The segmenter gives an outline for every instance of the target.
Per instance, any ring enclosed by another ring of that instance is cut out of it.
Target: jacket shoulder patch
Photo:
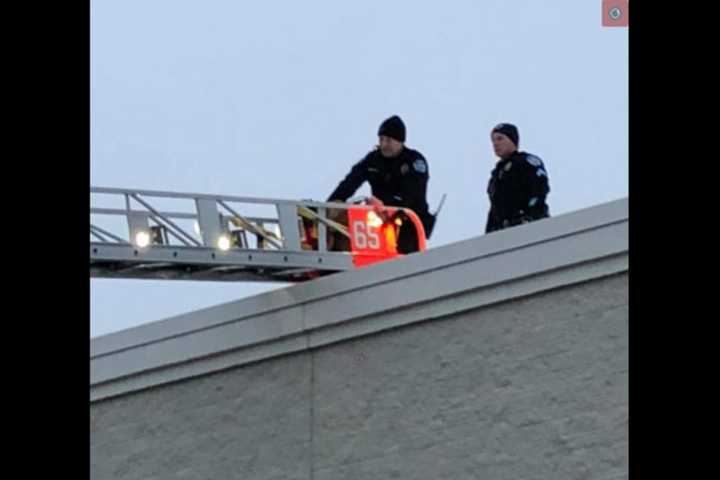
[[[535,167],[539,167],[542,166],[542,160],[538,157],[534,155],[530,154],[526,154],[526,161],[531,165]]]
[[[424,159],[420,158],[417,158],[413,163],[413,169],[419,173],[426,173],[427,171],[427,165]]]

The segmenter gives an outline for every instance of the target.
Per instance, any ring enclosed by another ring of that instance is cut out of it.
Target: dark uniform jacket
[[[499,160],[492,171],[487,190],[491,205],[486,224],[486,233],[517,225],[549,216],[549,209],[546,203],[546,197],[550,191],[548,175],[542,160],[538,157],[529,153],[517,151],[507,158]]]
[[[422,219],[428,238],[432,229],[433,217],[429,212],[426,197],[427,185],[429,177],[428,163],[420,152],[404,147],[400,154],[393,158],[387,158],[383,156],[379,149],[369,152],[363,159],[353,166],[350,172],[330,195],[327,201],[336,200],[345,201],[354,194],[361,185],[367,181],[370,185],[372,194],[388,206],[398,206],[412,209]]]

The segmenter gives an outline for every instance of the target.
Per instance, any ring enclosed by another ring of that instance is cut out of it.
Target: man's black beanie
[[[378,131],[378,136],[388,136],[400,142],[405,142],[406,136],[406,128],[403,122],[399,116],[395,115],[382,122]]]
[[[491,133],[499,132],[505,135],[514,143],[516,147],[519,147],[519,134],[518,130],[516,126],[508,123],[501,123],[494,127]]]

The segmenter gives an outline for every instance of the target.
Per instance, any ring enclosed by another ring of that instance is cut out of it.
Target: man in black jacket
[[[506,123],[501,123],[492,130],[491,137],[495,153],[500,158],[492,172],[487,191],[490,198],[491,207],[487,218],[486,233],[544,218],[549,216],[549,209],[546,203],[546,197],[550,190],[547,171],[541,159],[534,155],[519,151],[519,134],[516,126]]]
[[[434,216],[429,213],[426,198],[427,183],[429,178],[428,163],[421,153],[405,146],[406,130],[404,123],[398,116],[392,116],[381,124],[378,131],[379,141],[378,146],[352,167],[351,171],[330,195],[328,201],[345,202],[366,181],[370,184],[372,195],[388,206],[406,207],[414,211],[422,221],[428,239],[434,225]],[[398,252],[403,253],[411,253],[418,250],[418,241],[416,232],[411,222],[407,221],[401,225],[398,241]]]

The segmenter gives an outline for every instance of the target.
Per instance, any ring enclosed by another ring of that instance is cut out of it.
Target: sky
[[[433,211],[445,192],[448,196],[428,247],[433,248],[483,234],[489,203],[485,188],[495,160],[490,141],[491,128],[502,121],[516,124],[520,133],[520,148],[544,159],[552,188],[547,201],[554,216],[628,196],[628,29],[601,27],[601,0],[450,0],[446,2],[416,0],[344,2],[324,0],[249,2],[222,0],[91,0],[91,186],[275,198],[324,200],[357,161],[376,145],[378,124],[397,113],[407,125],[407,146],[421,151],[429,163],[428,203]],[[283,284],[90,279],[90,333],[93,337],[287,286]],[[367,184],[356,195],[370,193]]]

